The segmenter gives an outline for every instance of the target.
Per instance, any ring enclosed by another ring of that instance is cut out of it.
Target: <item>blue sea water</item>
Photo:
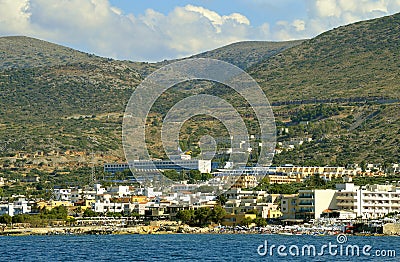
[[[141,261],[400,261],[400,237],[363,237],[349,236],[345,244],[339,244],[335,236],[293,236],[271,235],[203,235],[177,234],[175,235],[91,235],[77,236],[73,235],[61,236],[0,236],[0,261],[7,261]],[[296,245],[301,251],[302,245],[315,245],[318,254],[323,245],[329,245],[329,243],[338,245],[336,255],[331,255],[326,248],[323,255],[309,255],[300,253],[298,257],[291,255],[288,250],[292,245],[292,254],[296,254]],[[371,245],[371,250],[366,253],[371,255],[367,256],[361,252],[360,256],[352,256],[351,251],[347,254],[343,252],[340,256],[340,245],[345,249],[347,245],[358,245],[361,251],[365,245]],[[283,245],[287,248],[280,253],[288,255],[282,256],[278,254],[276,248],[273,249],[272,255],[268,252],[262,257],[266,241],[269,249],[273,245]],[[380,257],[376,256],[376,250],[380,250],[382,255],[389,250],[396,250],[396,257]]]

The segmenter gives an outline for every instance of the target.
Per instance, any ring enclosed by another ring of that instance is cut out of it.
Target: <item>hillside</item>
[[[255,77],[264,90],[273,101],[310,99],[317,98],[338,98],[381,96],[396,98],[400,98],[400,75],[398,74],[400,67],[399,53],[400,49],[399,41],[400,37],[400,14],[367,21],[359,22],[351,25],[340,27],[322,34],[316,37],[260,63],[249,69],[250,74]]]
[[[228,62],[241,68],[246,69],[275,55],[282,52],[287,49],[300,44],[304,41],[302,40],[297,40],[295,41],[272,42],[260,41],[247,41],[235,43],[213,50],[195,55],[189,58],[211,58],[220,60]]]
[[[309,40],[279,43],[261,42],[246,42],[234,44],[194,56],[215,58],[230,62],[245,69],[256,79],[274,106],[278,129],[278,141],[283,143],[309,137],[313,140],[289,150],[282,147],[282,153],[275,156],[275,164],[334,165],[344,165],[364,161],[386,164],[400,161],[399,138],[400,61],[399,56],[400,14],[391,16],[340,27]],[[0,104],[0,138],[1,156],[10,156],[20,152],[32,153],[40,150],[45,152],[70,150],[96,152],[103,156],[113,155],[122,161],[121,130],[122,117],[126,103],[137,84],[148,74],[171,61],[156,63],[140,63],[102,58],[43,41],[25,37],[1,37],[0,42]],[[148,121],[147,140],[153,156],[162,157],[163,153],[159,141],[162,118],[171,106],[187,96],[199,93],[217,95],[227,100],[237,108],[252,134],[257,132],[257,125],[253,118],[252,110],[247,107],[245,101],[227,87],[202,81],[195,81],[174,87],[159,98]],[[198,138],[208,133],[224,141],[225,129],[217,120],[200,117],[189,120],[182,128],[181,147],[198,152]]]
[[[275,157],[275,163],[312,164],[323,165],[357,163],[364,161],[384,164],[400,162],[399,138],[400,130],[399,100],[400,96],[400,44],[400,14],[356,23],[331,30],[260,63],[249,69],[250,74],[256,79],[271,101],[286,105],[274,109],[282,128],[289,127],[291,133],[282,135],[280,139],[295,139],[299,137],[314,137],[313,142],[297,147],[292,151],[286,151]],[[317,109],[322,102],[328,108],[340,105],[341,111],[331,115],[319,115]],[[296,119],[303,120],[303,124],[299,124]]]
[[[28,68],[44,66],[50,66],[63,65],[82,62],[107,60],[93,55],[80,52],[70,48],[58,45],[45,41],[23,36],[11,36],[7,37],[0,37],[0,69],[21,68]]]
[[[165,61],[158,63],[142,63],[126,61],[118,61],[81,52],[63,46],[32,38],[21,36],[0,37],[0,102],[2,106],[0,110],[1,122],[0,126],[1,150],[0,155],[4,156],[13,155],[18,152],[33,153],[37,151],[49,152],[55,150],[98,151],[116,155],[123,160],[122,148],[120,139],[122,118],[125,106],[136,85],[147,75],[162,66],[173,61]],[[230,45],[225,53],[224,46],[213,53],[224,55],[218,57],[232,62],[239,53],[246,57],[252,57],[252,61],[261,61],[266,54],[274,53],[295,43],[272,44],[267,42],[235,44],[235,51]],[[186,89],[171,93],[172,101],[189,93]],[[255,46],[261,49],[258,55]],[[208,57],[207,53],[199,56]],[[161,101],[161,104],[169,102]],[[205,89],[210,85],[206,84]]]
[[[132,63],[117,61],[88,54],[40,40],[26,37],[1,37],[0,44],[1,63],[0,68],[0,118],[1,155],[12,155],[18,152],[32,153],[39,151],[91,150],[102,151],[117,150],[121,156],[120,131],[121,116],[128,97],[142,78]],[[113,112],[120,112],[117,116]]]

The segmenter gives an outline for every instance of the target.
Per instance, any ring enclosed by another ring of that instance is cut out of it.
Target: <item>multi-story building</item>
[[[264,218],[277,218],[280,213],[277,211],[278,205],[274,203],[277,195],[273,195],[269,194],[265,191],[245,190],[238,188],[232,188],[224,193],[223,196],[228,200],[225,204],[225,209],[228,214],[235,214],[233,215],[243,214],[251,212],[255,212],[259,214]]]
[[[270,174],[266,176],[270,184],[279,184],[296,183],[300,183],[304,181],[304,178],[299,174],[289,174],[285,175],[281,174]]]
[[[31,213],[32,210],[31,203],[29,203],[26,199],[22,198],[21,198],[16,201],[9,203],[0,204],[0,215],[7,214],[11,216],[17,215],[20,214],[24,214]]]
[[[97,194],[96,190],[90,190],[78,188],[76,188],[71,190],[71,202],[74,203],[75,203],[86,200],[95,200],[95,198]]]
[[[235,183],[232,186],[232,188],[252,188],[256,187],[258,183],[257,182],[257,177],[252,175],[242,175],[240,176],[239,176]]]
[[[298,195],[284,195],[281,200],[281,210],[283,214],[283,218],[310,219],[320,218],[323,213],[334,211],[343,219],[353,218],[357,217],[367,219],[380,218],[392,212],[400,212],[400,188],[393,185],[376,185],[356,186],[352,183],[336,184],[336,190],[300,190]]]
[[[71,193],[72,189],[55,189],[54,188],[53,193],[54,200],[59,201],[71,201]]]
[[[329,209],[337,209],[335,196],[336,190],[326,189],[322,190],[316,189],[314,190],[299,190],[298,195],[284,196],[281,201],[281,211],[284,218],[297,219],[315,219],[320,218],[324,210]]]
[[[4,203],[0,204],[0,215],[6,215],[4,214],[11,216],[15,215],[14,214],[14,207],[13,203]]]
[[[400,212],[400,188],[392,185],[369,185],[361,187],[356,186],[352,183],[343,184],[337,185],[338,192],[336,197],[338,210],[342,210],[352,212],[358,217],[366,218],[366,219],[382,217],[391,212]]]
[[[286,194],[288,195],[283,195],[281,199],[281,207],[280,209],[282,213],[282,217],[286,219],[294,219],[296,214],[296,210],[298,199],[298,194]]]
[[[130,186],[125,186],[120,185],[116,186],[111,186],[107,188],[107,193],[108,193],[116,197],[122,197],[131,195],[134,189],[134,188]]]
[[[182,159],[177,159],[175,160],[135,160],[129,163],[105,164],[104,167],[104,171],[110,173],[122,172],[131,168],[140,172],[153,172],[156,170],[175,170],[179,171],[186,170],[198,170],[202,173],[210,173],[212,167],[211,160]]]

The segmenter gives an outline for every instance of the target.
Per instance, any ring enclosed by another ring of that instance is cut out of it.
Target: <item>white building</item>
[[[0,215],[2,215],[6,214],[12,216],[14,215],[14,207],[13,203],[3,203],[1,204],[0,205]]]
[[[173,156],[171,160],[135,160],[129,163],[125,163],[107,164],[104,165],[104,171],[115,174],[117,172],[121,172],[132,168],[140,172],[153,172],[156,170],[171,170],[171,169],[179,171],[184,170],[198,170],[202,173],[211,173],[211,160],[202,160],[190,159],[190,156],[186,155],[182,155],[179,159],[173,158]]]
[[[72,203],[76,203],[83,200],[95,200],[95,198],[97,194],[95,190],[89,190],[77,188],[78,189],[72,189],[71,192],[71,201]]]
[[[31,213],[31,206],[28,201],[23,198],[18,199],[20,200],[15,201],[12,203],[8,203],[0,204],[0,215],[7,214],[11,216],[17,215],[20,214],[24,214]]]
[[[111,212],[121,212],[125,209],[123,208],[124,203],[114,202],[110,201],[112,200],[112,195],[110,194],[101,194],[103,195],[98,195],[97,194],[95,203],[93,203],[92,209],[96,212],[100,213]]]
[[[54,188],[53,193],[54,200],[59,201],[71,201],[71,193],[72,189],[55,189]]]
[[[382,217],[391,212],[400,212],[400,189],[392,185],[369,185],[362,187],[356,186],[352,183],[343,184],[337,185],[338,192],[336,197],[338,210],[343,210],[355,213],[357,217],[360,217],[368,219]]]
[[[120,185],[118,186],[112,186],[107,188],[107,193],[108,193],[114,196],[121,197],[128,196],[132,195],[131,191],[131,187],[129,186],[124,186]]]
[[[182,183],[184,184],[176,184],[172,185],[171,189],[173,193],[174,192],[189,191],[193,191],[199,188],[201,186],[198,184],[188,184]]]
[[[393,164],[392,166],[394,173],[400,173],[400,164]]]

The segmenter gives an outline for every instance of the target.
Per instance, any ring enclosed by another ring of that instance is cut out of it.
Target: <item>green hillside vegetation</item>
[[[0,69],[17,68],[29,68],[43,66],[53,66],[57,65],[84,62],[91,60],[92,61],[100,61],[104,59],[90,54],[83,53],[70,48],[65,47],[44,41],[23,36],[12,36],[8,37],[0,37]]]
[[[278,142],[307,137],[314,139],[290,150],[285,150],[274,158],[274,164],[325,165],[343,165],[365,161],[384,165],[400,161],[399,134],[400,64],[399,60],[400,14],[390,16],[340,27],[309,40],[277,43],[263,42],[246,42],[234,44],[201,54],[193,57],[210,57],[227,61],[247,70],[261,86],[272,104],[279,130],[287,128],[288,132],[278,132]],[[1,156],[8,156],[20,151],[27,152],[57,150],[100,151],[107,155],[117,155],[123,160],[121,140],[121,127],[124,108],[132,92],[145,76],[171,61],[156,63],[139,63],[101,58],[35,39],[23,37],[2,37],[0,41],[0,103],[0,138]],[[177,101],[194,94],[208,94],[217,95],[235,106],[243,118],[252,135],[258,133],[258,125],[251,109],[239,95],[228,87],[204,81],[190,81],[176,86],[161,96],[157,101],[148,120],[146,140],[153,156],[161,158],[164,154],[160,141],[160,133],[163,117]],[[202,135],[208,134],[221,139],[228,136],[224,126],[215,119],[204,116],[196,116],[182,126],[180,142],[183,150],[192,150],[196,156],[199,152],[198,141]],[[218,148],[227,147],[222,139]]]
[[[1,59],[0,70],[0,101],[3,106],[0,110],[0,115],[2,120],[0,124],[1,148],[0,156],[10,156],[20,151],[27,152],[59,150],[91,150],[115,154],[123,158],[121,139],[121,132],[122,116],[127,102],[137,84],[147,75],[170,61],[165,61],[158,63],[141,63],[125,61],[118,61],[111,59],[98,57],[44,41],[31,38],[30,37],[0,37]],[[162,117],[174,103],[192,94],[194,89],[198,93],[226,93],[230,89],[213,88],[213,84],[199,81],[191,86],[178,87],[164,94],[153,108]],[[290,44],[271,44],[267,42],[261,42],[256,45],[283,49]],[[246,50],[240,52],[246,54],[247,45],[253,46],[252,42],[239,45]],[[153,151],[154,156],[163,156],[162,152],[157,152],[158,148]],[[225,59],[230,59],[230,55],[224,55]],[[225,53],[220,49],[217,53]],[[257,54],[252,54],[255,60]],[[258,60],[263,60],[261,54]],[[247,48],[253,52],[254,48]],[[264,53],[269,50],[264,48]]]
[[[243,69],[246,69],[275,55],[287,49],[295,46],[301,44],[304,40],[296,40],[294,41],[273,42],[257,41],[248,41],[235,43],[210,51],[195,55],[189,58],[209,58],[221,60],[230,63],[239,67]]]
[[[249,69],[250,73],[258,82],[272,101],[293,100],[320,98],[328,99],[337,98],[380,96],[395,98],[400,98],[400,77],[398,73],[400,69],[399,57],[400,49],[399,41],[400,35],[400,14],[361,22],[331,30],[262,62]]]
[[[27,47],[28,38],[22,37],[0,38],[3,47],[5,42],[15,42],[14,57],[12,51],[2,62],[4,67],[0,72],[0,102],[2,106],[0,110],[0,133],[2,149],[0,155],[5,156],[14,154],[19,151],[32,153],[38,150],[47,152],[51,150],[65,150],[69,149],[105,151],[121,149],[120,135],[123,111],[127,100],[136,86],[141,80],[141,76],[130,64],[97,57],[85,54],[39,40],[30,39],[31,44]],[[28,56],[22,56],[22,60],[17,59],[16,49],[21,47],[20,52],[25,52]],[[64,53],[71,54],[66,61],[61,58]],[[47,53],[43,61],[39,59],[41,53]],[[17,63],[10,67],[4,66],[13,62]],[[116,116],[113,112],[119,112]]]

